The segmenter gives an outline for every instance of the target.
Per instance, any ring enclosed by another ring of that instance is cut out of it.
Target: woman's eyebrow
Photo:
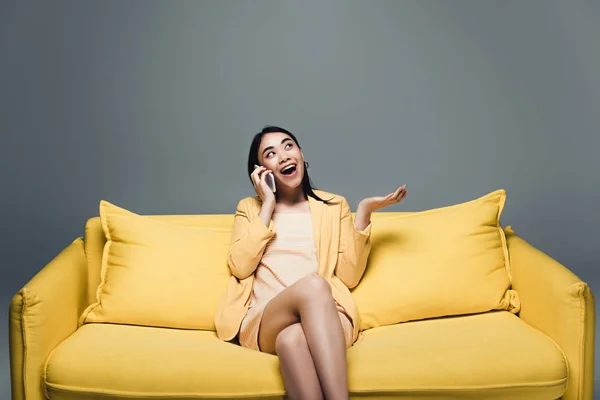
[[[274,146],[269,146],[265,148],[262,153],[264,156],[264,154],[266,151],[274,148]],[[281,141],[281,145],[282,144],[287,141],[291,141],[291,138],[285,138]]]

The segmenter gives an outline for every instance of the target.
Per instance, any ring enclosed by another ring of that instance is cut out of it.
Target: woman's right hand
[[[260,167],[255,169],[251,174],[251,178],[254,184],[255,190],[257,194],[261,199],[264,204],[270,204],[274,206],[276,201],[274,192],[271,189],[266,182],[266,174],[273,172],[260,165]]]

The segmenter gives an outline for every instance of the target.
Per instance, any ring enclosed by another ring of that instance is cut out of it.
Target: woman
[[[215,319],[218,337],[224,340],[238,338],[241,346],[279,356],[284,385],[289,398],[318,399],[348,399],[346,351],[358,338],[359,327],[358,312],[348,289],[357,285],[365,269],[370,248],[371,213],[402,200],[407,195],[406,184],[384,197],[370,197],[360,201],[353,224],[350,208],[344,197],[312,188],[303,154],[296,138],[291,132],[279,127],[267,126],[253,138],[248,160],[248,173],[258,196],[245,198],[239,202],[236,211],[228,261],[232,276]],[[274,174],[276,189],[274,194],[264,179],[268,173]]]

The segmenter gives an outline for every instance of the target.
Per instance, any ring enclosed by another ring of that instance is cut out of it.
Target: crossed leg
[[[330,285],[318,275],[312,274],[291,285],[269,301],[263,312],[258,338],[259,349],[264,352],[275,354],[279,357],[284,382],[289,398],[320,398],[324,396],[328,399],[348,399],[348,389],[346,355],[346,343],[342,327],[331,291]]]

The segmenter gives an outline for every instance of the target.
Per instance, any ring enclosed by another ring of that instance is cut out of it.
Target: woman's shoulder
[[[322,199],[336,204],[347,201],[345,197],[339,194],[323,190],[317,189],[312,190],[316,195]],[[245,209],[253,207],[258,207],[259,209],[262,205],[262,199],[257,195],[255,196],[250,196],[240,199],[236,208],[241,209]]]
[[[246,208],[250,206],[254,203],[260,205],[262,202],[259,196],[258,195],[256,196],[250,196],[243,198],[238,201],[237,207],[238,209],[242,209]]]
[[[322,199],[336,203],[340,201],[345,200],[345,197],[339,194],[338,194],[331,192],[318,189],[313,189],[314,193]]]
[[[257,195],[255,196],[250,196],[243,198],[242,199],[238,201],[237,208],[238,211],[243,211],[256,209],[260,209],[262,206],[262,199]]]

